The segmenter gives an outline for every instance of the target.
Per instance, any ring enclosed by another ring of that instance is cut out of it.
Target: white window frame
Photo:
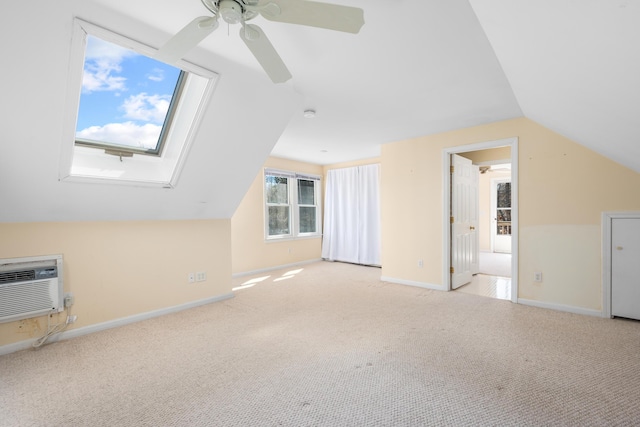
[[[268,168],[264,170],[263,179],[264,229],[265,241],[275,241],[308,238],[322,237],[321,222],[322,213],[321,208],[321,177],[316,175],[306,174]],[[267,198],[266,176],[273,176],[284,177],[288,179],[288,189],[289,223],[289,233],[280,235],[269,235],[269,206],[285,206],[281,204],[268,203]],[[314,206],[316,210],[316,231],[304,233],[300,232],[300,207],[309,207]],[[309,180],[314,182],[314,205],[300,204],[298,200],[298,179],[305,180]]]
[[[157,50],[139,42],[75,17],[68,80],[68,86],[59,174],[59,179],[64,182],[82,182],[157,187],[170,189],[175,188],[179,176],[198,128],[215,87],[218,75],[214,72],[182,60],[174,65],[187,72],[182,94],[176,107],[172,125],[169,130],[161,156],[134,156],[130,158],[120,158],[106,153],[102,150],[76,144],[76,124],[82,81],[86,38],[88,34],[133,50],[145,56],[153,57]]]

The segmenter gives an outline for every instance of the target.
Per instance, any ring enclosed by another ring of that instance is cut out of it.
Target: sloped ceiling
[[[623,165],[640,173],[640,0],[592,0],[586,1],[564,0],[520,1],[498,0],[469,0],[503,68],[524,115],[529,118]]]
[[[199,0],[29,0],[6,0],[0,18],[0,37],[5,62],[0,83],[3,124],[0,130],[0,221],[230,218],[268,154],[322,165],[378,156],[383,143],[522,116],[530,118],[636,171],[640,171],[640,126],[638,100],[640,96],[640,0],[548,0],[529,2],[502,0],[366,0],[334,0],[330,2],[364,8],[365,24],[359,35],[354,35],[267,21],[259,17],[252,21],[264,30],[294,76],[283,85],[273,85],[238,37],[238,27],[223,25],[186,56],[187,60],[219,73],[219,82],[176,189],[170,190],[57,182],[61,143],[72,23],[74,15],[157,48],[195,17],[208,14]],[[315,119],[304,119],[301,112],[308,108],[318,111]]]
[[[175,189],[150,188],[105,184],[58,182],[61,147],[73,141],[63,141],[62,133],[67,91],[67,77],[73,20],[77,16],[153,46],[166,36],[134,16],[127,16],[90,1],[37,1],[24,2],[11,0],[0,16],[0,28],[3,54],[10,59],[3,68],[0,90],[3,115],[0,146],[0,222],[32,221],[127,220],[230,218],[294,112],[301,108],[301,98],[291,87],[274,85],[255,70],[211,54],[198,64],[220,73],[212,100],[206,111]]]

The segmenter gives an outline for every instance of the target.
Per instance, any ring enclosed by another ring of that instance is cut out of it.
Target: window
[[[320,216],[319,207],[320,177],[267,169],[265,173],[265,233],[267,239],[293,238],[320,235],[320,228],[319,224]]]
[[[297,178],[298,191],[299,234],[310,233],[316,233],[317,229],[316,211],[317,213],[315,182],[314,180]]]
[[[291,234],[290,220],[290,216],[289,178],[270,175],[266,175],[266,182],[267,215],[268,219],[268,236],[287,236]]]
[[[511,183],[508,182],[497,183],[496,191],[497,193],[497,208],[496,212],[497,222],[497,227],[496,234],[501,235],[511,235]]]
[[[104,149],[107,154],[130,156],[136,154],[161,155],[185,81],[185,72],[178,68],[163,63],[126,48],[88,34],[85,51],[82,84],[76,128],[76,144],[89,147]]]
[[[217,76],[214,72],[184,61],[178,61],[175,67],[152,59],[156,49],[77,18],[75,19],[67,86],[68,88],[59,176],[61,181],[106,183],[167,188],[174,188],[192,142],[214,89]]]

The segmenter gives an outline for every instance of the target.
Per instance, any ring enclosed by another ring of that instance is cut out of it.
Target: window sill
[[[313,235],[288,236],[284,237],[270,237],[265,239],[265,243],[274,243],[286,241],[291,242],[289,241],[304,240],[322,238],[323,234],[315,234]]]

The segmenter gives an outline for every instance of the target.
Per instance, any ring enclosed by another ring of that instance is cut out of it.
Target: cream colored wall
[[[611,161],[528,119],[521,118],[388,144],[382,145],[382,236],[383,276],[413,282],[440,285],[444,283],[442,275],[442,152],[444,148],[515,137],[519,138],[519,298],[601,311],[601,260],[600,216],[602,211],[640,210],[640,174]],[[543,282],[533,282],[533,275],[535,271],[543,272]],[[424,268],[419,268],[416,262],[424,258]]]
[[[265,241],[264,199],[263,186],[264,178],[263,169],[261,169],[232,218],[231,223],[232,257],[232,268],[233,274],[240,274],[317,259],[321,258],[321,237],[271,241]],[[273,157],[269,157],[263,167],[322,176],[324,172],[322,166]]]
[[[0,259],[42,255],[59,254],[64,255],[64,291],[74,293],[75,303],[71,312],[79,317],[73,328],[83,327],[231,293],[230,220],[194,220],[188,221],[77,222],[49,223],[0,223]],[[46,317],[0,324],[0,346],[33,338],[42,335],[46,329]],[[206,272],[207,280],[203,282],[188,283],[189,272]],[[64,320],[64,312],[59,319]]]

